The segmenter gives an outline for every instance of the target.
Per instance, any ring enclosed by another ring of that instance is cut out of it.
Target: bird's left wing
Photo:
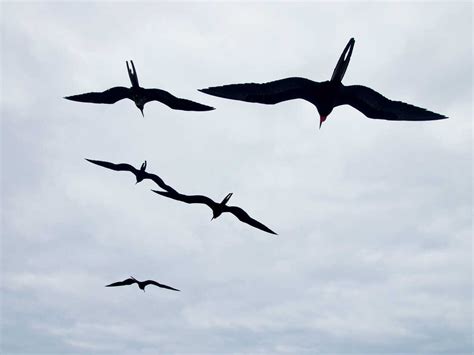
[[[413,105],[398,101],[393,101],[385,97],[379,93],[365,86],[353,85],[355,86],[346,86],[342,88],[341,94],[338,99],[337,105],[342,105],[347,104],[355,108],[369,118],[390,120],[409,121],[421,121],[446,119],[446,116],[436,113],[427,110]]]
[[[144,94],[145,102],[154,101],[158,101],[166,105],[171,108],[176,110],[193,111],[207,111],[214,110],[214,108],[209,106],[205,105],[189,100],[181,98],[176,97],[164,90],[158,89],[145,89]]]
[[[147,285],[149,284],[157,286],[161,288],[165,288],[167,289],[177,291],[181,291],[179,290],[174,288],[163,284],[161,284],[153,280],[147,280],[144,282],[146,286]]]
[[[123,87],[113,87],[113,88],[106,90],[102,92],[93,92],[76,95],[64,97],[66,99],[74,101],[101,104],[112,104],[123,99],[127,98],[131,98],[130,93],[130,89]]]
[[[133,284],[137,282],[135,279],[130,278],[125,280],[113,283],[105,286],[105,287],[109,287],[122,286],[129,285]]]
[[[87,159],[86,160],[92,163],[112,170],[119,171],[129,171],[135,174],[137,171],[137,169],[130,165],[125,163],[115,164],[110,162],[97,160]]]
[[[239,220],[252,226],[256,228],[271,234],[278,235],[270,229],[261,223],[252,218],[242,209],[238,207],[234,206],[225,206],[224,208],[224,212],[229,212],[235,215]]]

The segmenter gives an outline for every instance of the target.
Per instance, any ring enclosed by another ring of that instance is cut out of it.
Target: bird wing
[[[161,284],[153,280],[148,280],[144,281],[144,286],[149,285],[149,284],[157,286],[161,288],[165,288],[170,290],[179,291],[181,290],[179,290],[174,288],[163,284]]]
[[[262,230],[271,234],[273,234],[278,235],[270,229],[261,223],[250,217],[244,210],[239,207],[233,206],[225,206],[224,208],[224,212],[229,212],[235,215],[239,220],[252,226],[258,229]]]
[[[134,279],[130,278],[127,279],[122,281],[116,282],[105,286],[108,287],[112,287],[121,286],[130,285],[138,282]]]
[[[151,190],[154,192],[160,195],[173,199],[190,204],[195,204],[195,203],[208,205],[211,209],[212,209],[214,205],[218,204],[211,199],[205,196],[199,195],[185,195],[177,192],[163,191]]]
[[[127,98],[131,99],[130,89],[125,87],[113,87],[113,88],[106,90],[102,92],[93,92],[76,95],[64,97],[66,99],[74,101],[101,104],[112,104],[123,99]]]
[[[337,105],[342,105],[347,104],[355,108],[369,118],[390,120],[409,121],[416,121],[437,120],[447,118],[446,116],[436,113],[427,110],[413,105],[398,101],[393,101],[387,98],[375,91],[367,87],[355,85],[343,87]]]
[[[158,101],[166,105],[171,108],[176,110],[193,111],[207,111],[214,110],[214,108],[209,106],[205,105],[189,100],[181,98],[176,97],[164,90],[158,89],[144,89],[143,96],[144,94],[145,103],[152,101]]]
[[[199,91],[215,96],[230,99],[265,104],[275,104],[284,101],[295,99],[304,99],[309,100],[313,93],[318,90],[319,83],[313,81],[308,79],[297,77],[292,77],[265,83],[256,83],[234,84],[200,89]]]
[[[145,172],[145,179],[149,179],[156,183],[159,187],[169,192],[176,193],[178,192],[164,182],[160,177],[154,174],[148,173]]]
[[[112,170],[119,171],[129,171],[135,174],[136,174],[138,170],[132,166],[128,164],[124,163],[116,164],[110,162],[97,160],[87,159],[86,160],[92,163]]]

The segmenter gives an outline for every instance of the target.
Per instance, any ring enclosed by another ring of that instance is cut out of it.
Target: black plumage
[[[347,104],[355,108],[369,118],[402,121],[420,121],[444,119],[448,117],[410,104],[391,100],[367,87],[358,85],[352,86],[343,86],[342,81],[350,60],[355,41],[352,37],[340,57],[335,68],[330,81],[318,82],[298,77],[293,77],[260,84],[256,83],[236,84],[205,88],[199,91],[215,96],[230,99],[265,104],[274,104],[284,101],[296,99],[302,99],[310,102],[315,105],[320,115],[320,127],[334,107]]]
[[[138,77],[132,60],[131,62],[132,70],[126,61],[127,69],[132,86],[129,88],[120,86],[111,88],[102,92],[92,92],[65,97],[65,99],[82,102],[101,104],[112,104],[123,99],[128,99],[132,100],[143,115],[144,105],[151,101],[157,101],[162,103],[175,110],[194,111],[208,111],[215,108],[185,99],[176,97],[164,90],[154,88],[148,89],[139,86]]]
[[[179,290],[174,288],[163,284],[161,284],[153,280],[139,281],[135,279],[135,278],[131,276],[131,277],[125,280],[113,283],[105,286],[105,287],[109,287],[126,286],[136,283],[138,284],[139,288],[145,291],[145,287],[149,285],[154,285],[158,287],[176,291],[181,291]]]

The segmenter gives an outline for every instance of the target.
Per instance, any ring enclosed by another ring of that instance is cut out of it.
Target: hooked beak
[[[145,108],[140,108],[139,106],[139,109],[143,117],[144,117],[144,114],[143,109]]]
[[[215,219],[214,215],[211,219],[211,221]]]
[[[320,123],[319,128],[321,128],[322,124],[327,118],[327,116],[321,116],[320,114]]]

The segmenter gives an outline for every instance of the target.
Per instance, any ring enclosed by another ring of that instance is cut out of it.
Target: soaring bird
[[[136,169],[136,168],[130,165],[125,163],[115,164],[110,162],[90,159],[85,159],[92,163],[112,170],[119,171],[127,171],[131,172],[135,175],[136,179],[136,184],[137,184],[145,179],[149,179],[156,183],[159,187],[167,191],[176,191],[172,187],[168,186],[160,177],[154,174],[149,173],[145,171],[147,164],[146,159],[140,169]]]
[[[101,104],[112,104],[127,98],[133,101],[144,117],[143,109],[145,104],[151,101],[158,101],[176,110],[193,111],[208,111],[215,108],[185,99],[178,98],[166,91],[154,88],[150,89],[143,88],[139,86],[138,77],[132,60],[131,62],[132,70],[129,66],[128,61],[126,63],[128,73],[132,86],[128,88],[120,86],[111,88],[102,92],[93,92],[64,97],[66,99],[74,101]]]
[[[331,80],[322,82],[317,82],[299,77],[292,77],[265,83],[255,83],[235,84],[206,88],[198,91],[219,97],[236,100],[265,104],[274,104],[284,101],[295,99],[303,99],[315,105],[320,115],[320,127],[334,107],[347,104],[355,108],[369,118],[402,121],[420,121],[446,119],[447,117],[407,103],[391,100],[370,88],[360,85],[346,86],[341,83],[347,69],[355,42],[354,38],[351,38],[342,53],[333,72]]]
[[[218,217],[225,212],[230,212],[242,222],[246,223],[256,228],[271,234],[277,234],[267,227],[261,223],[252,218],[242,209],[238,207],[234,206],[230,206],[226,205],[233,193],[230,193],[223,199],[221,203],[218,203],[209,198],[205,196],[199,195],[186,195],[176,192],[151,190],[160,195],[190,204],[198,203],[199,204],[204,204],[211,208],[213,215],[212,220]]]
[[[136,183],[148,178],[153,181],[166,192],[161,191],[151,190],[158,194],[177,200],[189,203],[200,203],[208,205],[213,210],[213,217],[211,220],[220,216],[224,212],[229,212],[235,215],[239,220],[256,228],[272,234],[276,234],[266,226],[250,217],[245,211],[238,207],[232,206],[227,206],[226,204],[232,195],[230,192],[221,203],[217,203],[205,196],[195,195],[190,196],[181,194],[167,184],[158,176],[145,171],[146,165],[146,160],[139,170],[126,163],[116,164],[110,162],[87,159],[86,160],[94,164],[117,171],[131,171],[136,177]]]
[[[113,283],[105,286],[106,287],[111,287],[122,286],[131,285],[135,283],[137,283],[139,288],[143,290],[145,293],[145,288],[146,286],[151,284],[152,285],[158,286],[158,287],[176,291],[181,291],[179,290],[174,288],[157,282],[152,280],[140,281],[136,280],[135,278],[131,276],[131,277],[125,280]]]

